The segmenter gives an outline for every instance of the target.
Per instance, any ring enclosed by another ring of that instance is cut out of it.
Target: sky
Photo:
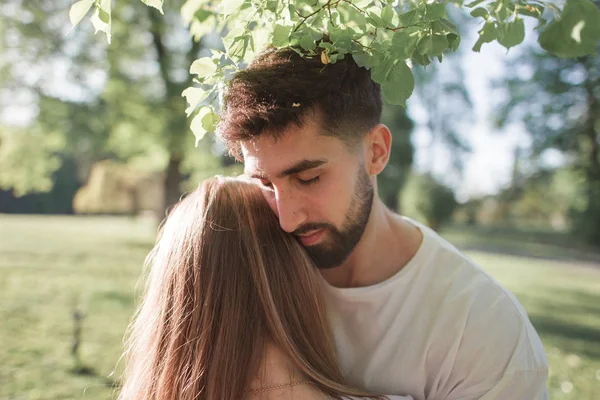
[[[473,151],[465,156],[464,169],[460,175],[450,172],[450,158],[448,153],[436,148],[435,159],[431,160],[431,136],[427,129],[418,126],[413,134],[413,143],[416,149],[415,160],[415,170],[420,171],[430,171],[447,184],[454,188],[459,201],[465,201],[471,198],[496,193],[510,184],[516,146],[528,147],[529,143],[528,135],[522,126],[512,125],[501,132],[493,126],[494,97],[497,93],[490,88],[493,80],[501,79],[506,73],[506,61],[515,56],[514,48],[507,54],[506,49],[495,42],[483,44],[480,54],[470,50],[476,38],[463,37],[461,48],[465,46],[462,62],[465,73],[465,81],[473,106],[472,123],[465,126],[465,131],[460,133],[465,136]],[[413,98],[408,101],[409,114],[418,122],[419,114],[423,112]],[[527,33],[529,42],[534,41],[530,27]]]

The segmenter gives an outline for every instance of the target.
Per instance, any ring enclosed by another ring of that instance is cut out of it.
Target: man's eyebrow
[[[315,168],[324,164],[328,161],[324,159],[311,160],[305,159],[298,162],[277,175],[278,178],[281,178]],[[245,173],[250,177],[256,179],[269,180],[268,175],[263,171],[259,169],[248,173]]]
[[[327,160],[322,159],[312,160],[305,159],[300,161],[283,171],[277,176],[280,178],[295,174],[308,170],[315,168],[327,163]]]

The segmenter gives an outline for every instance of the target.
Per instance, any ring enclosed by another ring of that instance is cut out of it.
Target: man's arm
[[[459,345],[453,358],[449,374],[443,374],[446,378],[426,400],[548,400],[547,381],[548,375],[548,363],[541,340],[528,318],[526,312],[513,295],[497,287],[492,290],[501,290],[492,302],[489,297],[475,297]]]
[[[451,394],[446,400],[544,400],[548,400],[549,398],[546,382],[548,377],[548,369],[537,369],[539,370],[522,371],[506,374],[497,384],[490,388],[479,393],[468,394],[462,393]]]

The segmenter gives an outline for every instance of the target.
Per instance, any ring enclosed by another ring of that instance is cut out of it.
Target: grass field
[[[0,399],[108,399],[114,397],[119,368],[111,375],[117,365],[122,349],[122,337],[135,305],[134,295],[144,258],[152,244],[155,230],[154,222],[112,217],[99,218],[22,216],[0,215]],[[595,262],[597,256],[587,251],[579,251],[570,245],[562,251],[559,245],[524,240],[496,239],[502,246],[485,247],[481,234],[456,229],[448,231],[449,238],[468,250],[468,254],[514,293],[524,305],[543,340],[551,365],[550,387],[551,399],[600,400],[600,263]],[[84,313],[80,358],[78,362],[71,355],[73,332],[73,312],[77,309]]]

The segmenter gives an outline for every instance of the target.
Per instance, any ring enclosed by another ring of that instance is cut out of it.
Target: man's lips
[[[325,231],[324,229],[318,229],[306,233],[306,234],[297,235],[297,236],[301,243],[305,246],[310,246],[316,244],[322,237]]]

